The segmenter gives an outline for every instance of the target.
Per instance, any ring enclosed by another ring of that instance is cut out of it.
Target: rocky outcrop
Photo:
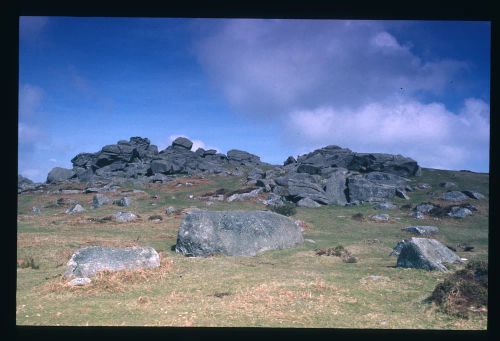
[[[189,256],[207,256],[217,254],[233,256],[253,256],[266,250],[290,248],[303,243],[303,238],[299,227],[290,219],[282,215],[266,211],[192,211],[186,215],[178,233],[176,251]]]
[[[75,176],[75,172],[72,170],[59,167],[54,167],[48,174],[46,183],[50,183],[61,182],[70,179],[74,176]]]
[[[157,252],[152,247],[111,248],[94,246],[78,249],[72,256],[67,265],[67,269],[63,276],[66,278],[82,278],[94,276],[97,272],[104,271],[112,271],[133,270],[155,268],[160,267],[160,258]]]

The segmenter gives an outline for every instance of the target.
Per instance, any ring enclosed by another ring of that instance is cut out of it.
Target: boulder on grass
[[[467,190],[461,192],[463,193],[469,197],[474,199],[479,200],[484,199],[485,197],[484,195],[478,192]]]
[[[439,229],[437,227],[433,226],[409,226],[401,229],[405,231],[419,235],[433,235],[437,233],[438,233]]]
[[[449,271],[445,264],[462,263],[460,257],[440,242],[434,239],[422,238],[416,238],[414,237],[407,240],[403,245],[397,260],[397,267],[422,269],[429,270],[436,270],[444,272]]]
[[[129,222],[134,221],[138,219],[138,216],[135,214],[131,212],[118,212],[112,215],[111,216],[111,220],[118,222]]]
[[[297,206],[301,207],[314,208],[320,207],[323,205],[321,205],[315,201],[309,198],[303,198],[297,202]]]
[[[192,211],[186,215],[178,233],[176,251],[188,256],[207,256],[218,254],[233,256],[253,256],[267,250],[290,248],[303,243],[303,239],[300,227],[296,225],[294,221],[282,215],[266,211]]]
[[[94,195],[92,203],[92,205],[94,208],[98,208],[108,204],[111,202],[111,199],[103,194],[97,193],[99,194]]]
[[[469,199],[469,197],[463,193],[459,191],[448,191],[450,192],[443,193],[441,197],[442,200],[449,201],[463,201]]]
[[[156,268],[160,266],[160,258],[158,254],[152,247],[111,248],[96,246],[81,248],[75,252],[67,263],[67,269],[63,276],[66,278],[78,278],[94,276],[98,271],[111,271],[134,270],[152,268]]]

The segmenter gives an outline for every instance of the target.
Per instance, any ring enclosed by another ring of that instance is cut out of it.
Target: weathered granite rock
[[[438,185],[441,187],[447,189],[457,189],[458,187],[456,183],[452,182],[443,182]]]
[[[402,230],[408,232],[413,233],[419,235],[432,235],[437,234],[439,230],[437,227],[433,226],[407,226],[409,227],[402,228]]]
[[[103,194],[99,193],[93,196],[92,206],[95,208],[98,208],[108,204],[111,202],[111,199]]]
[[[79,204],[77,204],[72,207],[66,210],[65,213],[68,214],[75,214],[83,212],[85,212],[85,209]]]
[[[129,207],[131,203],[131,199],[128,197],[123,197],[119,199],[113,201],[113,204],[118,206],[125,207]]]
[[[157,252],[152,247],[111,248],[96,246],[92,246],[77,250],[70,259],[67,264],[67,269],[63,276],[66,278],[73,278],[90,277],[101,271],[112,271],[133,270],[155,268],[160,267],[160,258]]]
[[[266,200],[263,201],[263,204],[267,206],[275,208],[276,207],[280,207],[285,205],[285,201],[281,198],[283,197],[274,193],[269,193]]]
[[[135,214],[131,212],[117,212],[112,215],[111,216],[111,220],[118,222],[129,222],[134,221],[138,219],[138,216]]]
[[[251,191],[247,193],[236,193],[232,195],[227,198],[227,202],[240,201],[244,201],[256,198],[263,190],[262,188],[258,188]]]
[[[399,241],[393,249],[389,256],[399,256],[400,253],[404,245],[404,244],[408,242],[408,239],[404,239],[404,240]]]
[[[472,211],[464,207],[454,206],[452,207],[451,207],[449,213],[448,211],[448,216],[455,218],[462,219],[469,215],[472,215]]]
[[[355,200],[362,201],[384,201],[387,199],[391,199],[395,196],[396,188],[393,186],[382,184],[377,184],[368,180],[361,176],[352,176],[347,179],[348,197],[350,202]]]
[[[71,280],[68,284],[71,286],[83,286],[88,285],[91,283],[91,279],[87,277],[79,277]]]
[[[461,263],[461,258],[444,245],[435,239],[419,238],[413,237],[404,243],[397,260],[397,267],[412,268],[431,270],[436,270],[446,272],[448,269],[445,264],[448,263]]]
[[[185,255],[194,256],[207,256],[215,254],[220,254],[236,256],[252,256],[267,250],[289,248],[303,243],[303,238],[300,229],[293,221],[286,217],[272,212],[264,211],[195,211],[187,214],[178,232],[176,251]]]
[[[479,200],[484,199],[485,199],[485,196],[482,194],[478,192],[467,190],[465,190],[461,192],[463,193],[469,197],[473,199]]]
[[[171,215],[177,212],[177,211],[174,207],[170,206],[166,209],[165,213],[170,216]]]
[[[261,158],[256,155],[243,151],[234,149],[227,151],[227,159],[232,163],[239,165],[251,165],[258,164],[260,163],[260,159]]]
[[[410,198],[406,193],[405,191],[400,189],[396,189],[395,192],[396,196],[397,196],[406,200],[410,200]]]
[[[344,168],[337,168],[330,172],[328,177],[325,182],[325,192],[330,204],[338,205],[343,206],[347,204],[346,192],[347,190],[346,182],[348,170]]]
[[[172,142],[172,146],[175,148],[182,148],[187,150],[191,150],[193,143],[193,142],[188,139],[184,137],[178,137]]]
[[[288,196],[290,200],[296,202],[304,198],[308,198],[322,204],[328,204],[330,201],[322,187],[318,184],[318,179],[311,175],[306,173],[294,173],[291,177],[285,178],[289,195]],[[280,178],[274,179],[277,184],[279,179],[280,182],[284,181]]]
[[[410,213],[409,216],[414,218],[417,219],[424,219],[425,217],[425,216],[422,212],[418,211],[414,211]]]
[[[443,193],[441,197],[442,200],[449,201],[463,201],[469,199],[469,197],[461,192],[459,191],[448,191],[450,192]]]
[[[320,207],[323,206],[319,204],[315,201],[309,198],[303,198],[297,202],[297,206],[301,207],[314,208]]]
[[[69,179],[75,176],[75,172],[72,170],[59,167],[54,167],[48,174],[46,182],[48,183],[52,183],[61,182]]]
[[[437,206],[431,203],[419,203],[414,209],[415,212],[428,213],[429,213],[434,209],[437,207]]]
[[[283,165],[285,166],[291,164],[293,164],[297,162],[295,158],[292,156],[290,156],[285,160]]]
[[[374,221],[381,222],[388,222],[390,218],[391,217],[387,214],[373,214],[375,215],[370,215],[369,218]]]

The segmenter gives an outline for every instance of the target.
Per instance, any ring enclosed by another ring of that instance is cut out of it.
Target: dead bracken
[[[354,256],[346,249],[341,245],[332,248],[320,249],[316,249],[315,251],[317,256],[323,256],[321,255],[329,256],[333,256],[340,257],[344,263],[357,263],[358,259]]]

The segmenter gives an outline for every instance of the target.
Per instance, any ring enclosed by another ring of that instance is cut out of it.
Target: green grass
[[[474,252],[457,252],[461,257],[486,261],[488,253],[488,201],[471,201],[482,213],[460,220],[444,219],[419,221],[406,216],[407,212],[397,209],[389,212],[392,218],[401,218],[390,223],[360,222],[350,218],[357,212],[367,215],[377,212],[368,204],[352,207],[325,206],[320,208],[298,208],[292,219],[304,220],[309,226],[304,232],[304,238],[313,240],[293,249],[269,251],[254,257],[231,257],[187,258],[172,251],[182,217],[164,215],[167,206],[182,208],[193,206],[212,210],[235,209],[265,209],[262,204],[251,202],[214,202],[210,207],[203,201],[188,198],[221,188],[233,190],[242,186],[241,178],[215,177],[194,186],[170,187],[163,185],[145,186],[146,194],[131,194],[132,206],[124,209],[112,205],[90,210],[91,195],[20,195],[19,199],[17,259],[30,255],[41,265],[39,269],[17,269],[17,324],[22,325],[64,325],[235,326],[366,328],[482,329],[486,328],[486,315],[464,319],[441,312],[434,305],[424,302],[438,284],[444,280],[446,274],[420,270],[395,268],[396,258],[387,256],[398,241],[411,235],[402,231],[402,227],[410,225],[436,225],[441,231],[435,238],[449,245],[469,243],[475,246]],[[148,245],[163,253],[162,257],[172,261],[172,267],[162,277],[153,272],[141,280],[116,283],[124,290],[100,290],[89,288],[70,289],[59,285],[65,264],[74,250],[87,245],[108,245],[113,246]],[[439,191],[438,182],[451,181],[488,195],[488,176],[484,174],[441,171],[423,169],[423,176],[415,180],[433,185],[432,191]],[[42,206],[60,197],[77,198],[88,211],[80,215],[70,216],[64,214],[65,208],[43,208],[40,215],[31,215],[31,206]],[[141,214],[142,220],[131,223],[93,223],[86,218],[103,216],[119,210],[132,211]],[[358,258],[358,263],[345,263],[338,257],[316,256],[314,250],[342,245]],[[410,193],[412,205],[429,199],[424,190]],[[165,219],[158,223],[148,222],[147,217],[154,214],[161,214]],[[377,281],[369,280],[371,275],[384,276]],[[396,199],[397,204],[404,204],[406,200]],[[156,193],[161,199],[151,199]]]

